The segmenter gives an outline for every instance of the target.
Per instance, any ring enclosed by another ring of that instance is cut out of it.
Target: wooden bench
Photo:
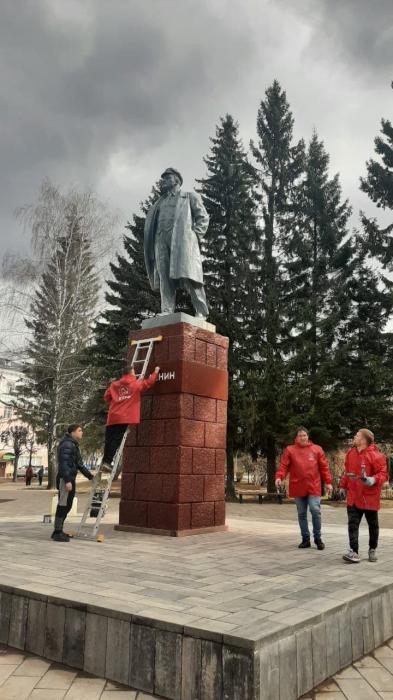
[[[276,492],[272,493],[267,493],[263,491],[251,490],[238,490],[237,494],[239,498],[239,503],[243,503],[243,496],[248,496],[256,498],[257,496],[259,504],[262,504],[263,500],[269,501],[272,500],[276,500],[281,505],[283,500],[283,495]]]

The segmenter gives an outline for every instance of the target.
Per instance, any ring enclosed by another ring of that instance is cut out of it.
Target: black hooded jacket
[[[59,444],[58,451],[58,473],[57,477],[58,481],[62,479],[67,483],[75,480],[78,470],[87,478],[92,480],[93,477],[89,470],[84,466],[77,441],[73,439],[71,435],[67,433],[62,439]]]

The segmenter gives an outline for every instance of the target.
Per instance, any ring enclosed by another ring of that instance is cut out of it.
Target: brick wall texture
[[[171,326],[131,332],[130,341],[162,335],[164,340],[154,345],[149,371],[157,365],[161,368],[161,379],[142,399],[142,419],[140,425],[131,427],[124,454],[119,522],[120,526],[130,526],[165,531],[169,534],[179,534],[184,531],[225,525],[225,506],[224,495],[226,458],[227,372],[228,339],[219,335],[188,324],[180,323]],[[130,359],[135,348],[130,345]]]

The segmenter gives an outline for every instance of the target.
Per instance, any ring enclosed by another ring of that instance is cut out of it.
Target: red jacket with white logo
[[[141,393],[152,387],[158,378],[158,374],[153,372],[148,379],[140,380],[130,374],[125,374],[118,380],[112,382],[104,394],[104,399],[109,405],[107,421],[106,425],[123,424],[136,424],[140,423]]]
[[[340,487],[347,491],[347,505],[350,506],[354,505],[358,508],[364,510],[380,510],[380,503],[381,489],[384,483],[388,480],[386,456],[379,451],[375,444],[371,444],[366,448],[359,452],[356,447],[351,448],[346,456],[345,463],[345,471],[340,481]],[[373,486],[369,486],[361,481],[363,471],[366,476],[374,476],[376,481]]]
[[[276,479],[284,479],[289,472],[289,497],[321,496],[321,480],[327,484],[332,484],[332,479],[327,460],[323,450],[319,445],[315,445],[310,440],[307,445],[303,447],[296,442],[285,449],[282,456],[280,466],[276,474]]]

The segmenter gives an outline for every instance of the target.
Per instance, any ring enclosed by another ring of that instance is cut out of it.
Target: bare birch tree
[[[31,231],[34,262],[17,264],[13,272],[14,284],[12,298],[7,300],[11,312],[25,307],[25,323],[28,334],[25,356],[26,360],[25,378],[19,387],[15,406],[21,418],[28,423],[34,423],[40,440],[45,440],[48,448],[48,488],[54,488],[56,477],[56,449],[58,439],[68,424],[80,420],[82,407],[89,393],[89,369],[85,360],[85,351],[90,342],[92,325],[96,316],[99,296],[99,268],[115,222],[104,205],[90,192],[81,193],[74,190],[63,193],[48,181],[44,181],[37,203],[21,209],[20,214]],[[20,283],[19,272],[26,272],[26,278],[31,284],[24,289]]]

